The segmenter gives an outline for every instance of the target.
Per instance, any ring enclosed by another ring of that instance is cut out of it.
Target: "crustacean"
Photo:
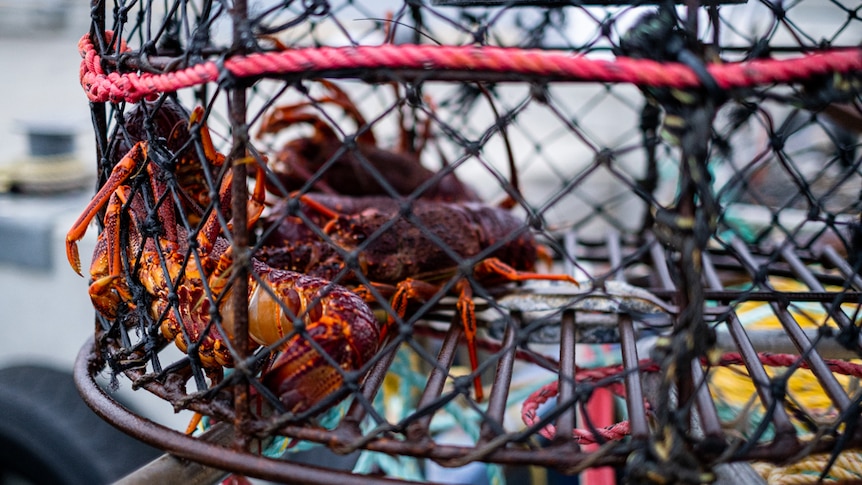
[[[176,209],[183,212],[176,215],[196,224],[210,202],[210,189],[205,174],[208,170],[214,178],[224,164],[224,155],[215,151],[209,130],[203,125],[204,111],[202,107],[196,107],[190,114],[178,101],[168,96],[157,102],[142,102],[133,106],[124,116],[121,131],[110,139],[108,151],[113,172],[118,171],[117,166],[138,142],[159,138],[158,143],[151,145],[151,157],[158,167],[158,173],[163,179],[156,189],[167,188],[170,183],[167,179],[172,178],[178,182],[170,186],[182,201],[182,205]],[[169,227],[174,220],[164,220],[163,224]],[[229,217],[229,208],[224,206],[225,215]],[[229,191],[228,184],[223,189]]]
[[[321,80],[320,84],[327,90],[327,95],[314,100],[274,108],[262,121],[257,137],[273,135],[295,125],[306,124],[312,127],[312,135],[290,140],[283,145],[268,163],[268,169],[272,171],[281,186],[268,182],[270,191],[278,195],[285,195],[286,191],[298,190],[314,179],[313,187],[325,193],[356,196],[397,194],[408,195],[417,192],[419,198],[446,201],[478,201],[478,197],[472,189],[460,181],[453,172],[435,172],[422,165],[420,157],[430,137],[430,117],[424,121],[416,143],[411,142],[403,118],[399,120],[401,136],[395,148],[382,148],[365,118],[345,92],[332,82]],[[328,104],[337,106],[354,122],[358,131],[348,144],[321,115],[320,107]],[[382,180],[390,187],[383,187]]]
[[[267,219],[270,229],[266,230],[258,256],[271,265],[339,281],[350,286],[367,300],[372,302],[374,293],[389,298],[394,313],[402,318],[407,314],[410,303],[432,301],[452,280],[452,290],[458,297],[457,308],[464,330],[472,368],[478,368],[478,358],[475,347],[476,323],[473,282],[489,287],[517,281],[536,280],[562,281],[578,285],[570,275],[535,273],[535,263],[541,255],[539,246],[523,222],[507,210],[478,203],[451,203],[421,200],[412,201],[409,217],[401,217],[401,204],[396,200],[383,197],[351,197],[308,194],[298,198],[304,218],[319,227],[324,237],[296,216],[287,214],[288,202],[276,207]],[[480,401],[484,395],[478,374],[475,380],[475,394]]]
[[[153,233],[147,210],[154,203],[133,187],[136,177],[146,176],[143,186],[150,186],[154,196],[167,190],[161,186],[164,176],[151,160],[152,148],[147,141],[138,141],[124,156],[67,235],[67,254],[71,265],[80,274],[77,244],[92,220],[105,208],[104,229],[99,235],[90,270],[92,281],[89,291],[95,309],[109,319],[117,318],[122,306],[135,307],[131,289],[131,282],[144,287],[151,303],[146,310],[159,323],[163,335],[200,362],[213,378],[220,379],[222,366],[234,365],[229,339],[233,326],[229,281],[234,262],[230,245],[220,235],[221,227],[215,210],[210,210],[194,236],[177,223],[167,228],[164,220],[171,220],[176,207],[163,203],[155,210],[164,230]],[[378,324],[372,312],[359,296],[326,280],[271,267],[252,259],[248,298],[250,338],[257,344],[271,346],[280,352],[261,380],[278,398],[286,410],[297,413],[307,410],[341,389],[344,373],[361,369],[377,351],[380,339]],[[211,145],[203,149],[209,161],[224,162]],[[229,203],[229,184],[222,183],[218,199]],[[126,209],[131,222],[122,230]],[[250,208],[252,222],[260,213]],[[213,315],[220,315],[221,325],[215,324]],[[130,275],[123,268],[133,268]],[[329,356],[320,355],[320,348]]]

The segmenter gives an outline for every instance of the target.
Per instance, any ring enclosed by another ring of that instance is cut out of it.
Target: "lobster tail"
[[[307,411],[333,393],[343,388],[345,373],[359,369],[374,353],[377,345],[355,345],[350,340],[350,325],[342,320],[324,317],[307,326],[305,332],[295,334],[282,346],[282,350],[272,367],[263,377],[263,382],[278,398],[289,412],[297,413]],[[323,356],[315,347],[326,353],[327,357]],[[333,362],[338,363],[338,367],[332,366]],[[373,323],[376,332],[376,322]]]

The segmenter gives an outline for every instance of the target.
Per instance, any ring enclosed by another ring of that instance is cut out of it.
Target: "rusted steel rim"
[[[400,483],[415,483],[408,481],[360,475],[308,465],[303,465],[256,455],[200,440],[161,425],[131,412],[107,394],[95,383],[94,376],[99,369],[95,344],[91,339],[79,351],[74,367],[74,381],[84,401],[99,416],[128,435],[161,449],[172,455],[216,468],[260,479],[282,482],[318,484],[344,483],[349,484],[356,483],[390,485]]]

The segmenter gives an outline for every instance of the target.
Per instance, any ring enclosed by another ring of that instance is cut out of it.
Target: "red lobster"
[[[99,236],[90,270],[92,281],[89,292],[95,308],[108,318],[116,318],[122,303],[135,306],[128,283],[130,278],[140,282],[153,300],[148,311],[159,323],[162,334],[186,352],[191,342],[198,346],[197,356],[206,370],[216,379],[220,379],[222,367],[234,364],[229,342],[232,325],[228,282],[233,263],[228,242],[219,237],[220,227],[214,210],[209,212],[194,240],[200,258],[187,258],[189,236],[181,226],[164,224],[164,220],[173,220],[175,208],[167,204],[160,205],[157,211],[165,231],[161,236],[147,237],[139,230],[145,219],[147,202],[140,192],[135,193],[127,183],[137,176],[147,175],[157,201],[166,189],[161,186],[159,170],[149,157],[150,144],[140,140],[117,164],[109,177],[67,235],[67,255],[72,266],[80,275],[80,262],[76,245],[95,216],[105,207],[104,230]],[[250,336],[257,344],[277,346],[280,354],[263,377],[263,383],[273,391],[288,411],[296,413],[307,410],[341,387],[344,372],[361,369],[377,351],[380,339],[378,325],[371,311],[358,295],[328,281],[274,268],[253,259],[248,295]],[[129,246],[122,245],[121,219],[125,207],[129,207],[132,223],[128,232]],[[207,136],[203,136],[208,162],[219,165],[225,160],[211,145]],[[223,318],[223,331],[210,318],[211,302],[218,302],[218,310]],[[229,185],[222,182],[220,196],[223,205],[229,201]],[[123,274],[123,253],[135,270],[133,275]],[[304,332],[294,332],[295,322],[303,322]],[[251,221],[259,214],[253,201]],[[328,355],[328,360],[316,350],[321,347]],[[255,191],[255,198],[262,197],[262,189]],[[196,111],[192,118],[195,122],[202,112]],[[337,369],[328,362],[336,362]]]
[[[421,198],[448,201],[479,200],[477,195],[451,172],[441,175],[424,167],[419,158],[430,136],[430,118],[425,119],[418,144],[411,143],[402,118],[399,122],[401,135],[397,148],[381,149],[365,118],[343,90],[329,81],[319,80],[329,93],[320,99],[275,108],[262,122],[258,136],[277,133],[296,124],[307,124],[313,127],[312,135],[287,141],[268,164],[282,186],[269,183],[269,190],[276,195],[300,189],[319,172],[320,177],[315,186],[325,193],[348,195],[386,195],[390,193],[378,180],[383,179],[397,194],[408,195],[422,187]],[[329,124],[311,110],[313,106],[332,104],[342,109],[346,115],[354,121],[359,131],[355,137],[355,146],[346,146]]]
[[[412,203],[409,219],[400,216],[401,207],[397,200],[379,197],[356,198],[307,194],[300,198],[301,209],[313,223],[319,224],[327,238],[320,238],[296,216],[285,216],[286,206],[276,208],[268,221],[273,226],[257,256],[271,265],[330,279],[344,273],[347,264],[342,254],[354,255],[357,263],[348,270],[362,272],[361,276],[348,272],[346,278],[367,301],[373,300],[372,292],[360,282],[367,281],[384,296],[389,297],[394,312],[403,319],[411,302],[423,302],[434,298],[449,279],[457,278],[454,289],[458,296],[457,308],[464,328],[472,368],[477,369],[475,305],[472,300],[473,289],[465,273],[470,272],[473,281],[490,286],[525,280],[547,280],[564,281],[578,285],[569,275],[534,273],[535,262],[540,255],[539,246],[520,220],[506,210],[475,203],[451,203],[417,200]],[[477,400],[484,398],[479,375],[474,381]],[[460,261],[477,260],[470,268],[459,267]]]

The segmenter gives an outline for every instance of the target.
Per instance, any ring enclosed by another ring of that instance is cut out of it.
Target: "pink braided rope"
[[[620,440],[629,435],[630,431],[629,421],[625,420],[603,428],[598,428],[594,431],[587,429],[573,428],[573,438],[581,444],[592,444],[597,442],[599,437],[607,441],[613,441]],[[531,394],[522,405],[522,419],[528,427],[538,421],[537,411],[540,406],[558,394],[558,381],[553,381]],[[552,424],[548,424],[538,432],[549,441],[554,439],[556,432],[556,427]],[[622,396],[625,391],[620,387],[615,393]]]
[[[522,404],[521,417],[528,427],[539,421],[537,411],[540,406],[558,394],[558,382],[554,381],[533,392]],[[628,421],[622,421],[613,425],[593,431],[586,429],[573,429],[573,438],[581,444],[593,444],[600,437],[605,440],[620,440],[627,436],[630,430]],[[800,368],[809,369],[809,363],[800,360],[799,355],[785,354],[759,353],[761,364],[772,367],[788,367],[798,364]],[[595,381],[620,374],[625,370],[622,365],[613,365],[604,367],[576,370],[576,382]],[[862,365],[842,360],[824,359],[824,363],[834,373],[856,377],[862,377]],[[725,353],[718,361],[721,366],[742,365],[746,363],[739,353]],[[645,358],[639,362],[639,371],[644,372],[657,372],[661,368],[654,362]],[[542,436],[550,440],[554,439],[557,430],[553,424],[548,424],[539,431]],[[619,382],[611,383],[614,393],[624,397],[626,392]]]
[[[562,51],[476,46],[382,45],[373,46],[305,48],[233,57],[224,61],[223,68],[235,77],[242,78],[273,74],[320,72],[330,70],[379,68],[494,72],[546,76],[568,81],[600,81],[664,87],[687,88],[699,86],[702,82],[690,68],[682,64],[620,57],[614,60],[597,60]],[[106,73],[101,69],[99,56],[89,36],[85,35],[78,43],[79,51],[84,60],[81,66],[81,84],[92,102],[133,102],[160,94],[218,80],[220,71],[215,61],[209,61],[178,71],[161,74]],[[847,49],[817,53],[794,59],[780,60],[757,60],[741,63],[708,65],[708,70],[722,89],[738,88],[771,83],[787,83],[830,72],[845,72],[862,70],[862,49]]]

